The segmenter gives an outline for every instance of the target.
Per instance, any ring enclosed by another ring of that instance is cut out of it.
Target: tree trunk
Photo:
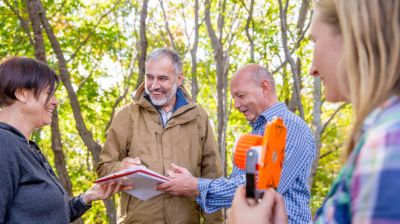
[[[312,165],[309,181],[310,186],[312,186],[318,168],[319,160],[323,157],[328,155],[333,152],[337,150],[337,149],[320,156],[321,150],[321,135],[325,132],[326,128],[338,113],[341,110],[348,104],[344,103],[340,105],[328,119],[325,123],[322,123],[321,118],[322,95],[320,78],[314,78],[313,97],[313,125],[314,135],[316,146],[316,155]]]
[[[223,6],[218,21],[218,27],[220,32],[220,37],[217,37],[216,33],[213,28],[211,22],[210,11],[211,5],[209,0],[205,0],[205,20],[209,36],[211,40],[211,44],[213,49],[214,57],[216,65],[217,79],[217,97],[218,137],[218,142],[219,150],[221,155],[222,163],[224,166],[224,175],[226,175],[226,137],[226,115],[227,107],[226,109],[227,85],[227,56],[224,54],[222,42],[220,38],[222,37],[222,32],[224,24],[223,14],[226,13]]]
[[[299,113],[302,119],[304,119],[304,112],[301,100],[300,90],[301,92],[299,69],[291,55],[291,53],[288,47],[288,43],[287,31],[288,33],[287,25],[287,21],[286,19],[288,6],[289,4],[289,0],[287,0],[284,9],[282,4],[282,0],[279,0],[280,17],[280,21],[282,34],[282,45],[284,50],[285,56],[285,61],[288,61],[291,67],[293,79],[294,87],[294,92],[292,100],[295,102],[291,105],[296,104],[299,111]],[[293,111],[293,108],[289,108],[292,109]]]
[[[248,11],[248,15],[245,27],[246,35],[250,45],[250,61],[251,63],[255,63],[254,52],[255,51],[254,46],[254,39],[251,33],[250,32],[250,25],[253,21],[252,18],[254,6],[254,0],[251,0],[250,3],[250,7]]]
[[[192,98],[196,103],[197,101],[198,88],[197,75],[197,53],[199,38],[199,30],[200,26],[199,21],[199,1],[195,0],[194,12],[195,16],[195,34],[193,46],[191,50],[190,49],[191,57],[191,66],[192,86]]]
[[[309,186],[312,186],[316,173],[318,165],[321,146],[321,136],[323,125],[322,127],[321,116],[321,102],[322,98],[321,87],[321,82],[320,78],[314,78],[313,89],[313,120],[312,122],[313,126],[314,136],[316,147],[316,152],[314,160],[312,165],[311,172],[309,179]]]
[[[34,34],[34,38],[35,58],[38,60],[43,62],[47,64],[45,49],[45,47],[43,37],[41,24],[40,19],[37,8],[34,1],[26,0],[26,3],[28,11],[32,29]]]
[[[174,51],[178,52],[175,44],[174,38],[171,31],[169,27],[169,23],[164,7],[163,0],[159,0],[159,1],[162,11],[164,19],[164,22],[165,28],[168,34],[170,41],[172,47]]]
[[[140,18],[140,46],[137,47],[141,49],[138,55],[138,62],[139,72],[136,87],[135,89],[139,87],[140,84],[144,81],[145,69],[145,63],[147,51],[148,44],[146,34],[146,20],[147,16],[148,0],[143,0],[142,11],[141,9]]]
[[[93,157],[94,163],[97,163],[99,160],[99,155],[101,150],[101,146],[93,139],[93,135],[87,128],[82,117],[81,108],[76,95],[72,86],[71,77],[67,68],[67,63],[65,59],[59,43],[51,27],[47,18],[46,13],[40,0],[28,0],[33,2],[38,5],[40,19],[48,37],[54,52],[58,61],[58,66],[61,78],[62,81],[67,91],[70,101],[76,123],[76,127],[80,136],[87,147],[91,152]],[[112,199],[106,199],[105,203],[107,211],[107,215],[110,223],[116,223],[116,214],[115,207],[114,203]]]

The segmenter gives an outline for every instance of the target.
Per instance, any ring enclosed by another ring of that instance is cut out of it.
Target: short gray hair
[[[153,61],[159,59],[163,57],[168,57],[171,61],[174,66],[175,74],[178,75],[182,73],[182,62],[180,57],[179,54],[174,51],[167,48],[159,48],[155,50],[151,53],[151,54],[147,56],[146,61],[146,65],[149,61]]]
[[[256,82],[259,83],[264,80],[268,80],[271,86],[273,91],[275,92],[275,81],[271,73],[265,68],[261,66],[258,66],[253,74],[253,76]]]

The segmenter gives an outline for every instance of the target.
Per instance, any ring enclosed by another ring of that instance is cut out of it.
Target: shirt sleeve
[[[20,179],[20,175],[19,162],[15,154],[14,148],[18,145],[16,142],[11,141],[11,139],[0,135],[0,197],[0,223],[6,223],[6,218],[7,214],[12,206],[14,195],[18,187],[18,184]]]
[[[304,128],[302,132],[299,128],[294,132],[288,133],[287,141],[287,145],[285,149],[285,159],[280,181],[277,191],[283,195],[289,190],[298,177],[302,177],[306,179],[302,181],[307,181],[311,170],[312,163],[314,159],[316,150],[314,138],[308,128]],[[302,172],[306,172],[308,175],[301,175]]]
[[[359,157],[356,162],[352,179],[350,186],[352,211],[352,223],[394,223],[400,221],[400,146],[400,124],[396,126],[381,128],[370,133],[360,151]]]
[[[229,178],[220,177],[216,179],[211,179],[199,178],[198,183],[198,187],[200,194],[197,198],[197,202],[202,208],[206,213],[211,213],[225,207],[230,207],[236,190],[238,186],[245,184],[245,171],[241,170],[234,166],[232,173]]]

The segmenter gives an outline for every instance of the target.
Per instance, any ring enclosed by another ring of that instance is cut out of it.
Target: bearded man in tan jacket
[[[100,161],[97,165],[97,172],[99,176],[104,176],[116,171],[140,164],[144,164],[150,169],[166,176],[168,170],[172,170],[171,163],[187,168],[195,177],[216,178],[222,175],[221,164],[216,142],[205,110],[198,105],[192,102],[186,91],[181,87],[183,80],[182,63],[178,54],[168,49],[162,48],[154,51],[147,58],[145,67],[146,71],[144,83],[136,91],[133,96],[133,102],[125,106],[116,114],[108,131],[106,141],[100,156]],[[162,194],[153,198],[143,201],[122,192],[118,213],[118,223],[143,223],[156,224],[160,223],[183,224],[199,224],[202,215],[205,223],[222,223],[222,213],[219,211],[215,213],[204,215],[195,201],[196,193],[187,197],[179,197],[168,194]]]

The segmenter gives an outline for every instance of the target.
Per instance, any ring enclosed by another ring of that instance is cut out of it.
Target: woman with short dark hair
[[[92,201],[105,199],[123,188],[117,183],[109,183],[101,186],[96,184],[90,189],[77,197],[69,198],[68,194],[59,181],[50,165],[37,144],[29,139],[33,131],[51,123],[52,113],[58,103],[54,93],[60,80],[55,72],[45,64],[30,58],[14,57],[0,64],[0,186],[0,223],[70,223],[85,213],[91,206]]]

